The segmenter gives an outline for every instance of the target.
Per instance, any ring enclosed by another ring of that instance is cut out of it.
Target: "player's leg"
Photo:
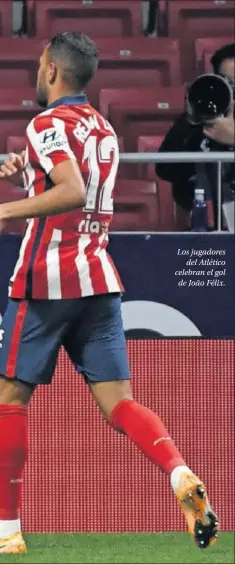
[[[27,407],[36,385],[42,383],[49,383],[53,374],[61,340],[61,334],[55,331],[55,326],[58,321],[59,309],[56,303],[52,312],[48,302],[33,302],[10,300],[1,326],[0,371],[0,420],[0,553],[8,553],[25,552],[25,545],[20,530],[20,509],[23,471],[27,457],[28,447]]]
[[[120,297],[116,295],[91,297],[84,307],[84,324],[80,323],[77,338],[74,327],[64,344],[77,369],[83,372],[92,392],[94,398],[107,421],[117,430],[127,435],[154,464],[158,466],[169,475],[174,490],[179,500],[188,522],[190,532],[197,538],[200,546],[207,546],[216,533],[216,525],[214,516],[207,515],[210,509],[203,485],[187,466],[183,458],[157,414],[137,402],[133,398],[130,384],[129,367],[121,316]],[[195,524],[198,517],[200,522],[199,533]]]
[[[22,488],[24,466],[27,459],[28,447],[27,406],[35,389],[19,381],[10,381],[0,376],[0,553],[13,552],[22,553],[26,550],[24,541],[21,534],[20,511]]]
[[[134,400],[131,389],[130,380],[115,380],[117,381],[89,383],[92,394],[104,417],[112,426],[115,430],[123,432],[130,438],[151,461],[168,474],[171,475],[173,470],[178,467],[186,469],[186,465],[182,457],[171,438],[161,420],[153,411]]]
[[[90,383],[90,389],[95,400],[105,418],[114,429],[125,434],[137,445],[147,458],[169,475],[172,487],[187,520],[189,531],[195,539],[200,548],[205,548],[214,542],[217,536],[218,520],[209,503],[204,484],[190,469],[186,464],[175,444],[168,433],[162,421],[154,412],[140,404],[131,397],[131,390],[130,381],[123,381]]]

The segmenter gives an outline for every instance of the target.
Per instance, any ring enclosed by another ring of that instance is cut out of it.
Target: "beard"
[[[37,86],[37,103],[40,107],[45,108],[47,108],[48,102],[48,98],[47,94],[46,87],[39,84]]]

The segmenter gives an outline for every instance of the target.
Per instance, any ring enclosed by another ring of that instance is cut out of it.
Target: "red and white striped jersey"
[[[109,225],[113,214],[113,193],[119,160],[119,152],[116,134],[110,124],[95,110],[89,105],[85,96],[75,96],[61,99],[52,104],[48,110],[40,114],[32,120],[27,128],[27,144],[25,158],[24,181],[29,197],[41,194],[52,187],[50,172],[58,164],[68,159],[76,159],[78,163],[87,188],[87,203],[85,208],[42,219],[30,219],[22,244],[19,256],[11,282],[9,293],[12,298],[43,299],[65,299],[123,291],[123,286],[115,267],[107,251]]]

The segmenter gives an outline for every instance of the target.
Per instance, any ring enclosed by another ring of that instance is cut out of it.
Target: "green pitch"
[[[19,556],[9,555],[0,555],[0,563],[13,563],[50,564],[54,563],[109,564],[125,564],[130,563],[137,564],[141,563],[146,564],[162,564],[166,563],[173,564],[234,564],[234,533],[221,533],[217,544],[209,549],[203,550],[197,549],[188,534],[180,533],[172,534],[167,534],[50,534],[26,535],[28,554]]]

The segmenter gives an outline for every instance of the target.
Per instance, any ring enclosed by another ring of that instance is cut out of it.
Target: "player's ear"
[[[54,84],[56,80],[58,75],[58,71],[57,67],[54,62],[50,62],[49,64],[48,62],[48,81],[50,85],[52,85]]]

